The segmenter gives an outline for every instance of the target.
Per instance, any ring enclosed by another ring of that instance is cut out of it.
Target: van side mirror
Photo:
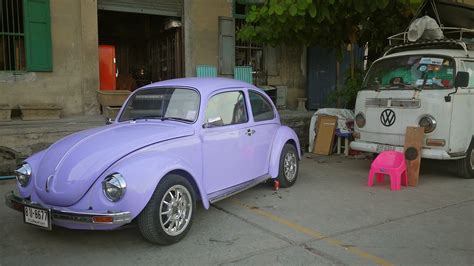
[[[446,96],[444,98],[446,103],[447,102],[451,102],[451,95],[456,93],[459,87],[467,87],[469,83],[469,73],[464,71],[458,71],[455,78],[454,85],[455,91],[450,93]]]
[[[114,121],[113,122],[112,118],[107,118],[105,124],[108,125],[112,124]]]
[[[469,73],[464,71],[458,71],[456,75],[454,84],[455,88],[462,87],[467,87],[469,83]]]

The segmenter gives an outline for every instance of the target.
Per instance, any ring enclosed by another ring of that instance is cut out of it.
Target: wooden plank
[[[323,155],[327,155],[331,154],[332,150],[333,143],[335,130],[337,125],[337,116],[320,115],[322,116],[318,116],[317,129],[317,134],[315,138],[315,142],[313,150],[313,153]]]
[[[407,127],[405,137],[405,146],[404,146],[406,162],[407,166],[408,182],[410,186],[417,186],[419,177],[419,173],[421,158],[421,151],[423,143],[424,137],[424,127]]]

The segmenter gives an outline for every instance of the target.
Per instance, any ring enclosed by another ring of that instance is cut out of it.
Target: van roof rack
[[[410,42],[408,39],[408,32],[404,32],[393,35],[388,38],[390,46],[384,55],[392,54],[392,53],[401,51],[421,49],[432,48],[459,49],[463,49],[469,58],[468,50],[474,50],[474,43],[466,43],[467,39],[462,37],[467,35],[474,34],[474,29],[459,28],[451,27],[440,27],[443,32],[444,36],[451,37],[446,39],[434,40],[421,40],[414,42]]]

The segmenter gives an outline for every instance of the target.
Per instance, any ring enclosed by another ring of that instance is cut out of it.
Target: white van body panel
[[[355,124],[355,132],[360,134],[360,138],[351,143],[351,149],[377,153],[390,149],[403,151],[406,127],[413,126],[418,126],[419,120],[427,114],[436,120],[436,129],[430,133],[426,133],[423,142],[422,157],[426,158],[447,160],[463,158],[474,135],[474,87],[464,88],[454,89],[425,89],[421,91],[416,91],[412,89],[380,90],[362,90],[358,93],[355,110],[355,114],[363,113],[366,119],[366,124],[363,128],[359,128]],[[407,51],[391,54],[380,59],[408,55],[435,55],[452,57],[455,61],[456,71],[466,71],[462,60],[473,60],[474,52],[470,51],[468,56],[464,50],[439,49],[419,50]],[[395,122],[389,126],[384,126],[381,121],[381,113],[387,109],[392,110],[395,114]],[[426,139],[445,140],[445,147],[426,146]],[[446,102],[444,97],[451,93],[451,102]]]

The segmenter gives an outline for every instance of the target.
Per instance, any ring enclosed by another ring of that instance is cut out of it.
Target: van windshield
[[[451,58],[435,55],[411,55],[407,56],[402,56],[383,59],[374,63],[370,69],[364,81],[363,88],[368,89],[382,90],[391,89],[398,89],[402,90],[409,89],[445,89],[452,88],[453,84],[455,67],[454,60]]]

